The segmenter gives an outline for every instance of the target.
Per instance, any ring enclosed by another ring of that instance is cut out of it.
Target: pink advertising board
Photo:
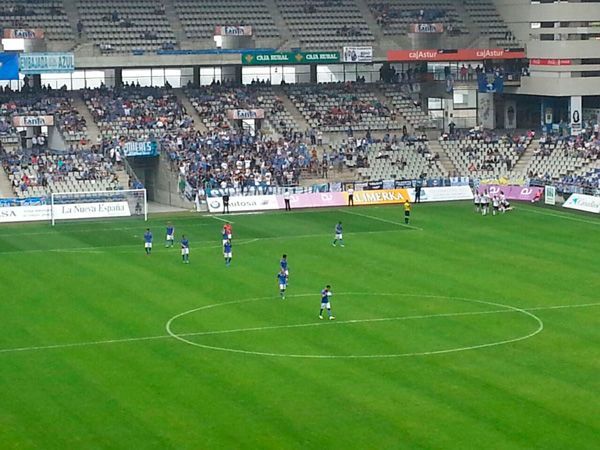
[[[293,208],[302,208],[325,207],[342,206],[346,204],[346,198],[343,192],[329,192],[326,193],[291,194],[290,198],[290,206]],[[277,199],[279,207],[283,209],[285,207],[284,196],[278,194]]]
[[[481,194],[486,190],[491,195],[499,195],[502,191],[508,200],[532,201],[537,198],[540,198],[543,192],[543,188],[539,187],[526,187],[510,185],[480,185],[477,191]]]

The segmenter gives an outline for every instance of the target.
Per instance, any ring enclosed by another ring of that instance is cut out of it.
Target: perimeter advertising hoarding
[[[491,48],[489,49],[438,49],[416,50],[389,50],[387,53],[387,61],[392,62],[415,61],[440,61],[444,62],[453,61],[468,61],[491,60],[518,59],[522,59],[526,57],[524,49],[513,49]]]
[[[25,39],[29,40],[38,39],[44,39],[44,31],[41,29],[35,29],[13,28],[4,28],[3,33],[3,39]]]
[[[556,188],[553,186],[545,186],[544,201],[545,204],[551,205],[555,205],[556,203]]]
[[[33,127],[54,126],[54,117],[49,115],[42,116],[13,116],[12,121],[14,127]]]
[[[562,206],[566,208],[589,212],[597,214],[600,214],[600,197],[597,197],[583,194],[573,193]]]
[[[407,189],[383,189],[381,190],[369,190],[355,191],[353,200],[356,206],[366,205],[393,204],[404,203],[411,200]],[[347,193],[345,193],[346,197],[347,199]]]
[[[242,53],[241,57],[243,65],[278,65],[301,64],[308,64],[317,63],[321,64],[332,63],[338,63],[340,60],[340,52],[322,52],[316,51],[314,52],[282,52],[260,53]]]
[[[80,219],[110,217],[127,217],[131,215],[129,204],[125,201],[119,202],[105,202],[68,204],[54,205],[53,215],[55,219]],[[39,205],[37,206],[27,206],[5,207],[0,208],[0,223],[36,221],[49,221],[52,216],[51,205]]]
[[[441,23],[417,23],[409,25],[409,33],[443,33],[444,29],[444,25]]]
[[[255,196],[238,196],[230,197],[229,204],[229,212],[235,212],[263,211],[279,209],[279,204],[275,195],[259,195]],[[207,201],[209,212],[223,212],[223,201],[221,197],[208,197]]]
[[[236,120],[259,119],[264,119],[265,115],[264,109],[236,109],[232,110],[227,110],[227,118],[231,120]]]
[[[373,46],[364,46],[356,47],[352,46],[347,46],[343,48],[343,61],[353,63],[371,63],[373,60]]]
[[[251,26],[215,26],[215,36],[250,36],[253,34],[253,30]]]
[[[75,71],[74,57],[74,53],[56,52],[48,52],[46,53],[23,53],[19,55],[19,69],[22,74],[64,73],[69,73]]]
[[[483,194],[486,190],[491,196],[504,194],[506,198],[510,200],[529,201],[540,199],[543,191],[542,187],[510,185],[501,185],[481,184],[478,188],[478,193]]]

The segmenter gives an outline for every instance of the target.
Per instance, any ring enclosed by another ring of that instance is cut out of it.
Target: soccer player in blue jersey
[[[151,254],[152,246],[153,236],[149,228],[147,228],[145,233],[144,234],[144,244],[146,255],[150,255]]]
[[[166,248],[171,247],[173,247],[174,243],[174,226],[169,222],[167,223],[166,232],[166,242],[165,246]]]
[[[340,242],[340,246],[344,248],[343,233],[342,223],[340,220],[335,226],[335,237],[332,244],[334,246],[336,246],[338,241]]]
[[[282,258],[280,261],[280,269],[285,273],[286,277],[289,277],[288,263],[286,254],[283,254]]]
[[[190,252],[189,245],[189,241],[184,234],[183,236],[182,234],[181,245],[181,251],[182,259],[184,264],[189,264],[189,250]]]
[[[331,286],[327,285],[321,292],[321,306],[319,315],[319,319],[323,319],[323,310],[327,310],[329,320],[333,320],[336,318],[332,314],[330,302],[330,297],[333,295],[331,291]]]
[[[285,293],[287,286],[287,280],[288,278],[283,268],[281,268],[279,274],[278,272],[277,276],[279,283],[280,292],[280,296],[282,300],[285,300]]]
[[[232,248],[231,241],[227,239],[225,243],[224,244],[223,249],[225,261],[226,266],[229,267],[231,263],[232,257]]]
[[[228,232],[227,231],[224,227],[223,229],[222,234],[222,243],[224,247],[228,240],[229,241],[230,241]]]

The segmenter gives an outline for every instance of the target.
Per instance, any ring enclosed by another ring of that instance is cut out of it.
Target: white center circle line
[[[345,292],[337,295],[360,295],[383,296],[413,297],[452,300],[488,305],[503,308],[499,310],[422,315],[394,317],[374,319],[356,319],[336,322],[340,324],[345,324],[402,320],[412,320],[439,317],[465,316],[513,312],[525,315],[533,319],[537,323],[537,328],[528,334],[509,339],[468,346],[431,351],[389,354],[353,355],[331,355],[280,353],[256,351],[214,346],[203,344],[188,339],[186,337],[279,329],[307,327],[325,325],[321,322],[314,322],[302,324],[282,325],[226,330],[220,330],[189,333],[175,333],[172,329],[173,323],[180,318],[196,312],[223,306],[271,299],[275,297],[260,297],[208,305],[183,312],[174,316],[168,320],[165,326],[167,333],[172,337],[182,342],[193,346],[212,350],[251,355],[277,357],[317,359],[363,359],[409,357],[435,355],[465,351],[504,345],[528,339],[540,333],[544,328],[543,321],[536,315],[526,310],[510,305],[481,300],[447,296],[398,293],[381,293]],[[295,294],[287,297],[302,297],[312,296],[316,294]]]

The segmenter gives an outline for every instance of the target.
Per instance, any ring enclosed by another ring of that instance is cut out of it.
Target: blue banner
[[[19,64],[20,72],[24,74],[60,73],[69,73],[75,71],[74,57],[74,53],[49,52],[47,53],[22,53],[19,57]]]
[[[504,83],[504,79],[502,75],[498,75],[481,73],[478,77],[478,88],[479,92],[484,93],[503,93]]]
[[[147,157],[153,157],[158,156],[158,144],[154,141],[148,141],[144,142],[128,142],[122,146],[124,157],[136,157],[140,156]]]
[[[0,207],[30,206],[35,206],[46,205],[47,201],[46,197],[31,197],[27,198],[0,198]]]
[[[0,80],[19,80],[19,61],[17,53],[0,53]]]

